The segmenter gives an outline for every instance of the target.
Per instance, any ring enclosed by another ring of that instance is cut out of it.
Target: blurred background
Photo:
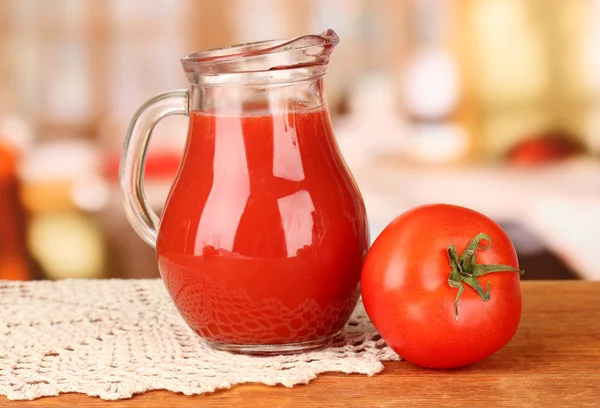
[[[128,121],[141,104],[159,92],[187,86],[179,61],[186,53],[243,42],[298,36],[333,28],[341,38],[326,78],[327,96],[339,145],[364,194],[374,239],[390,220],[413,206],[433,202],[455,203],[482,211],[500,223],[514,240],[527,279],[600,279],[600,145],[600,0],[41,0],[0,0],[0,279],[119,278],[158,277],[154,254],[130,228],[119,203],[116,181],[120,151]],[[178,164],[186,134],[186,118],[172,116],[157,126],[147,161],[146,193],[155,210],[160,211]]]

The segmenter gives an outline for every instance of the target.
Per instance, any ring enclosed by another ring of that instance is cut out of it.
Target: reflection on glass
[[[314,205],[309,193],[304,189],[290,195],[278,199],[278,204],[285,236],[286,249],[288,257],[294,257],[299,249],[312,244],[313,220]]]
[[[247,203],[250,192],[250,182],[241,121],[220,121],[215,122],[215,146],[213,170],[213,184],[199,222],[195,243],[194,251],[195,255],[201,255],[204,247],[210,245],[217,249],[232,251],[239,223]]]
[[[273,137],[274,141],[273,164],[273,175],[282,178],[293,181],[302,181],[305,177],[297,137],[294,121],[295,115],[283,115],[281,120],[273,120]]]

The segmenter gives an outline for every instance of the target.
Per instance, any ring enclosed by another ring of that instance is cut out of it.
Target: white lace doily
[[[16,400],[30,399],[70,392],[76,392],[111,400],[128,398],[137,393],[160,389],[192,395],[204,393],[242,383],[258,383],[289,386],[307,383],[323,372],[340,372],[373,375],[382,370],[382,361],[399,360],[398,356],[385,345],[368,319],[360,303],[338,341],[325,350],[289,356],[251,357],[213,350],[187,326],[177,312],[160,280],[64,280],[66,281],[12,282],[0,281],[0,394]]]

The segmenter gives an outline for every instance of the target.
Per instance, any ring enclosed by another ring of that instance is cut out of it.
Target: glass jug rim
[[[181,63],[186,73],[192,78],[223,74],[243,74],[278,71],[319,66],[328,66],[329,57],[333,49],[339,42],[339,38],[333,30],[329,29],[318,35],[306,35],[289,39],[280,39],[250,42],[211,49],[188,54],[181,58]]]

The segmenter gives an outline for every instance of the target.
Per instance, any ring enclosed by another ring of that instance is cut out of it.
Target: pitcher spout
[[[298,71],[297,74],[302,74],[301,70],[305,69],[304,75],[323,75],[326,71],[332,51],[339,42],[339,38],[333,30],[329,29],[318,35],[306,35],[287,40],[275,40],[247,43],[190,54],[181,59],[181,63],[190,83],[208,85],[215,82],[213,77],[221,75],[240,75],[239,79],[243,81],[261,78],[261,73],[269,74],[275,71]],[[253,74],[254,78],[248,77],[247,74]],[[277,79],[271,74],[270,80]],[[306,70],[312,68],[312,73]]]

